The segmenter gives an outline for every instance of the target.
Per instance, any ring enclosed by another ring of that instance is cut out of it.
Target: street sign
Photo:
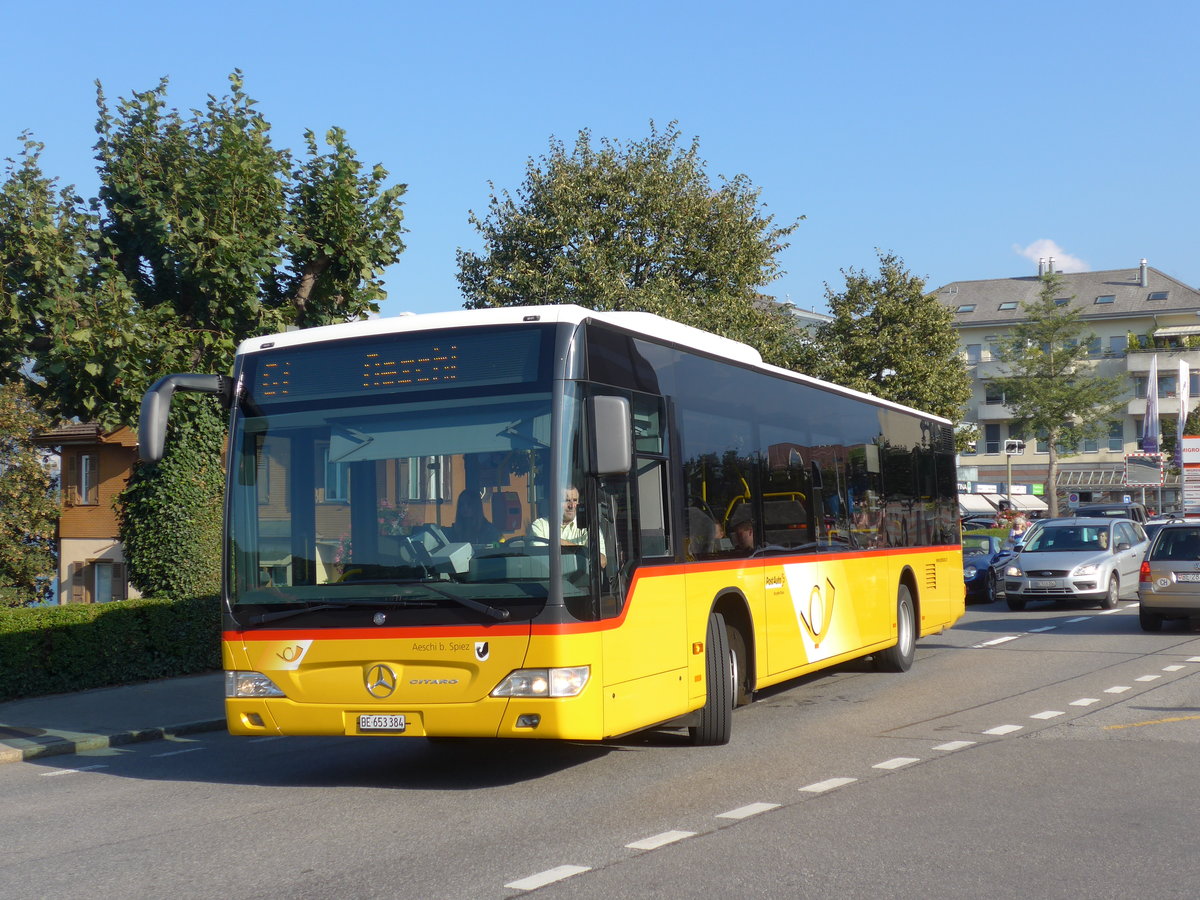
[[[1164,481],[1163,458],[1161,454],[1153,453],[1149,454],[1129,454],[1125,456],[1125,468],[1123,480],[1123,485],[1130,487],[1157,487],[1163,485]]]

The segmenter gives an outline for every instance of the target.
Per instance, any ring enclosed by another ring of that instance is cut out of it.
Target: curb
[[[35,759],[94,750],[224,729],[226,725],[225,718],[211,720],[204,720],[174,725],[120,732],[108,735],[95,735],[73,738],[56,736],[46,742],[23,747],[16,747],[0,745],[0,764],[29,761]]]

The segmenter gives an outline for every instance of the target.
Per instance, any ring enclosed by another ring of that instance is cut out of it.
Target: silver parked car
[[[1149,543],[1139,523],[1126,519],[1102,518],[1068,518],[1047,521],[1006,564],[1004,571],[1005,594],[1009,609],[1022,610],[1030,600],[1065,600],[1114,608],[1120,598],[1134,599],[1137,595],[1139,572]]]
[[[1200,617],[1200,520],[1166,522],[1155,537],[1142,563],[1139,586],[1139,622],[1144,631],[1160,631],[1164,619]]]

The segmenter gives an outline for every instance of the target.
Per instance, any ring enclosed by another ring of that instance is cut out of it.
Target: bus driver
[[[577,519],[580,492],[576,486],[569,484],[564,491],[560,532],[560,543],[565,546],[587,546],[589,542],[588,530],[579,526]],[[541,517],[533,521],[530,526],[530,534],[534,537],[549,541],[550,535],[550,526],[547,518]],[[600,563],[602,567],[606,566],[606,548],[603,535],[600,535]]]

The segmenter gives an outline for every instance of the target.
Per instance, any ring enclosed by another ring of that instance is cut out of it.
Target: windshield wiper
[[[250,624],[262,624],[289,618],[311,612],[326,610],[340,610],[381,605],[414,608],[427,608],[433,606],[430,602],[400,598],[388,598],[382,597],[332,603],[325,603],[293,609],[262,613],[252,616],[248,620]]]
[[[457,595],[440,589],[425,581],[398,582],[387,579],[356,579],[352,584],[383,584],[394,585],[398,587],[407,586],[418,587],[470,609],[502,621],[511,618],[510,610],[495,607],[473,599]],[[402,601],[406,598],[396,598]]]

